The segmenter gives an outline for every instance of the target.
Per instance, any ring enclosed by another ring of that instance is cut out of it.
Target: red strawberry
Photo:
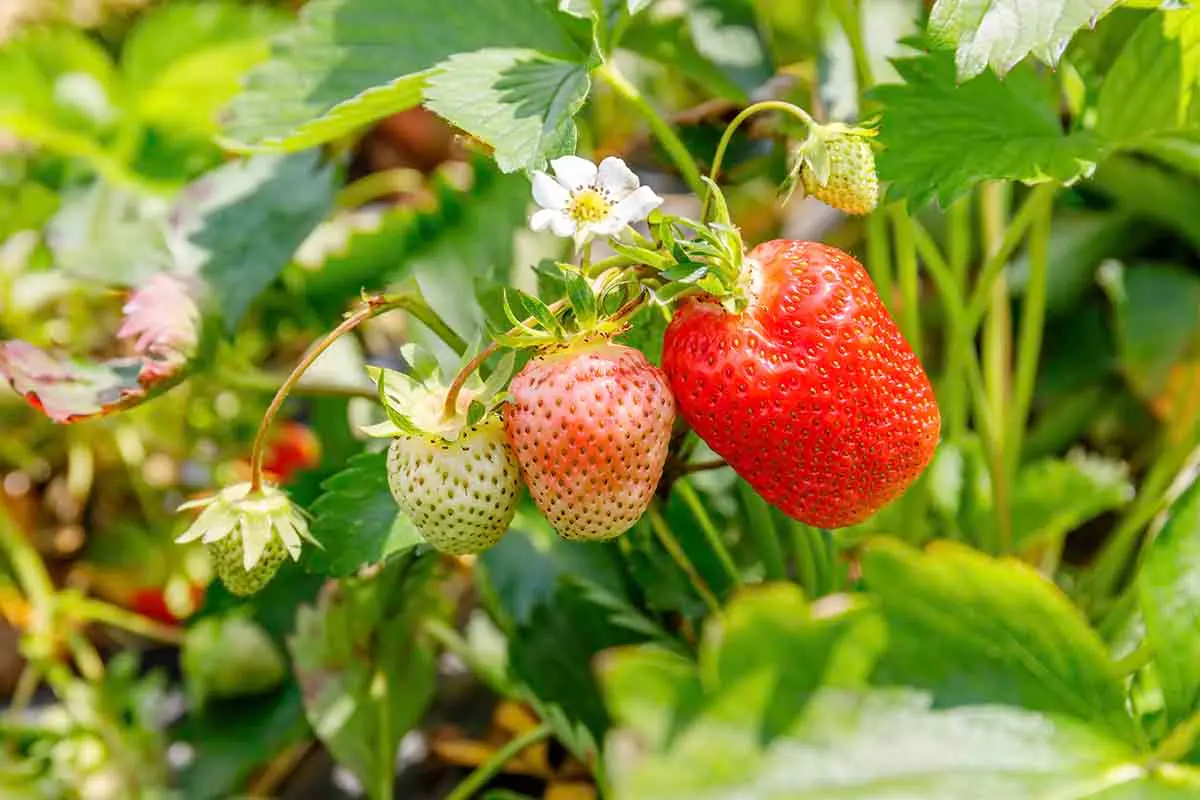
[[[829,529],[859,523],[902,493],[928,465],[939,437],[940,417],[928,376],[881,302],[864,268],[845,252],[819,243],[778,240],[758,245],[745,259],[748,306],[735,315],[711,297],[688,298],[681,303],[665,335],[663,364],[684,419],[759,493],[793,518]]]
[[[569,539],[607,540],[625,532],[641,517],[653,496],[663,471],[674,417],[674,403],[665,375],[635,349],[603,339],[596,339],[546,350],[530,361],[510,383],[511,402],[504,412],[507,436],[535,502],[562,536]]]

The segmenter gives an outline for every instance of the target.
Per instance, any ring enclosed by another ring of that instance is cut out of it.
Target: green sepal
[[[590,283],[580,274],[573,270],[564,270],[567,298],[578,325],[582,328],[589,328],[595,325],[598,315],[597,297]]]

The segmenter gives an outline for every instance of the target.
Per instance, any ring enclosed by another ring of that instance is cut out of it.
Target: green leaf
[[[389,490],[385,452],[365,452],[351,458],[345,468],[321,484],[324,492],[312,506],[313,521],[311,533],[324,547],[306,549],[306,569],[337,577],[352,575],[364,566],[388,560],[424,542],[419,533],[405,515],[401,514]]]
[[[724,623],[711,622],[705,633],[698,664],[652,647],[628,648],[606,655],[599,665],[607,702],[618,728],[609,736],[606,760],[617,800],[665,800],[682,797],[718,800],[823,800],[834,797],[859,799],[1006,800],[1027,797],[1084,797],[1118,784],[1141,790],[1155,784],[1138,764],[1142,754],[1098,729],[1073,719],[1002,706],[938,709],[936,698],[910,689],[865,691],[855,686],[869,668],[884,638],[872,614],[835,596],[807,610],[792,586],[771,586],[737,596],[728,606]],[[763,737],[766,719],[780,710],[780,699],[795,704],[775,736]]]
[[[1005,703],[1033,710],[1077,717],[1127,739],[1133,735],[1120,676],[1109,659],[1105,645],[1066,596],[1033,569],[1016,560],[996,560],[956,544],[937,542],[924,553],[898,543],[881,540],[868,548],[863,561],[864,576],[889,625],[889,645],[875,680],[891,685],[903,685],[930,690],[939,705]]]
[[[238,92],[242,75],[269,55],[268,38],[282,28],[287,17],[271,7],[239,5],[225,0],[208,1],[155,7],[140,18],[125,40],[120,62],[136,113],[144,120],[162,128],[206,135],[217,133],[217,112]]]
[[[261,156],[223,166],[187,189],[182,201],[193,219],[180,224],[192,247],[199,250],[193,257],[199,264],[199,273],[207,283],[228,331],[233,331],[258,295],[267,288],[291,261],[294,252],[332,208],[335,170],[316,150],[289,156]]]
[[[248,75],[245,91],[233,101],[227,135],[242,148],[298,150],[351,133],[361,126],[420,103],[425,82],[449,56],[490,48],[526,48],[569,61],[583,58],[560,24],[560,15],[536,0],[497,3],[492,0],[459,0],[451,9],[439,0],[316,0],[303,7],[298,24],[275,41],[272,57]],[[380,35],[400,31],[402,35]]]
[[[1117,144],[1137,146],[1148,135],[1186,129],[1200,67],[1200,10],[1190,9],[1148,15],[1126,44],[1102,83],[1096,109],[1096,130]]]
[[[124,113],[119,104],[120,88],[112,61],[102,47],[78,30],[60,27],[31,29],[0,48],[0,129],[60,155],[85,160],[101,175],[117,182],[137,182],[137,178],[110,150],[122,127]]]
[[[376,786],[382,777],[394,775],[395,754],[401,738],[420,720],[434,694],[436,677],[435,654],[421,635],[420,627],[431,593],[427,587],[435,559],[410,556],[393,562],[372,576],[328,584],[314,605],[299,608],[295,631],[289,642],[297,677],[302,689],[306,714],[312,728],[340,764],[352,771],[364,784]]]
[[[1200,671],[1195,667],[1200,661],[1200,482],[1196,482],[1172,505],[1167,522],[1152,543],[1138,579],[1141,606],[1156,672],[1161,687],[1169,726],[1174,726],[1191,716],[1200,706]]]
[[[885,633],[882,623],[863,602],[842,597],[822,607],[810,607],[797,585],[779,582],[744,591],[730,604],[725,619],[704,637],[700,658],[708,677],[726,685],[757,681],[761,671],[771,672],[761,712],[761,738],[767,742],[789,730],[814,694],[825,684],[853,688],[864,686],[876,659],[884,649]],[[853,646],[840,646],[848,640]]]
[[[1005,75],[1029,53],[1049,66],[1055,66],[1072,37],[1081,27],[1094,25],[1096,19],[1115,5],[1117,0],[1039,0],[1036,9],[1025,5],[1019,0],[937,0],[930,13],[929,30],[934,37],[957,47],[956,60],[960,79],[967,80],[980,74],[990,65],[999,75]]]
[[[1126,798],[1172,796],[1144,794],[1151,785],[1166,791],[1166,783],[1156,783],[1137,764],[1137,754],[1079,722],[1001,706],[936,710],[921,693],[902,690],[863,693],[824,688],[811,702],[803,720],[784,736],[763,748],[744,727],[713,718],[694,723],[676,738],[665,754],[638,753],[634,742],[617,736],[609,758],[617,800],[665,800],[682,797],[727,800],[898,800],[915,797],[924,800],[1007,800],[1011,798],[1098,797],[1095,789],[1119,784],[1132,790]],[[646,682],[659,688],[669,676],[656,676]]]
[[[922,207],[936,197],[944,207],[982,181],[1001,180],[1070,182],[1089,172],[1103,152],[1103,142],[1093,134],[1085,132],[1064,133],[1059,119],[1057,99],[1051,84],[1029,66],[1016,69],[1002,81],[989,71],[961,85],[956,82],[952,58],[946,52],[934,52],[894,62],[905,83],[880,86],[871,95],[884,105],[879,141],[885,147],[878,157],[879,177],[891,182],[890,194],[909,200],[910,211]]]
[[[553,59],[529,49],[486,49],[452,56],[428,80],[425,93],[427,107],[457,126],[492,146],[497,164],[504,171],[541,169],[550,159],[575,152],[577,135],[573,119],[587,97],[590,81],[586,65],[578,62]]]
[[[1197,189],[1197,178],[1170,170],[1148,161],[1127,155],[1114,155],[1105,159],[1098,168],[1089,185],[1116,202],[1118,206],[1142,219],[1161,224],[1181,234],[1193,248],[1200,249],[1200,193]],[[1163,144],[1163,140],[1152,140],[1156,149]]]
[[[1024,466],[1019,473],[1013,492],[1011,515],[1014,548],[1018,551],[1037,545],[1060,540],[1083,523],[1103,513],[1123,507],[1132,499],[1134,492],[1126,464],[1098,456],[1079,453],[1064,459],[1046,459]]]

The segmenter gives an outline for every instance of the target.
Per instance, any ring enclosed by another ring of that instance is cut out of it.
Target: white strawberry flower
[[[620,158],[607,157],[597,165],[579,156],[565,156],[549,162],[555,175],[534,171],[532,182],[533,198],[541,208],[532,215],[529,226],[535,231],[551,230],[556,236],[573,238],[578,248],[596,236],[615,236],[628,225],[644,219],[664,202],[650,187],[642,186],[639,179]]]
[[[256,566],[272,540],[277,537],[292,560],[299,560],[303,540],[316,544],[309,531],[308,523],[302,511],[292,504],[287,495],[277,488],[266,485],[256,492],[247,481],[224,488],[215,495],[183,503],[178,510],[204,509],[188,529],[174,541],[181,544],[197,541],[210,544],[231,536],[241,539],[244,569],[248,571]]]

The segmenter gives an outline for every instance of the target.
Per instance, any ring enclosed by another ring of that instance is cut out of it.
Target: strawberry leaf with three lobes
[[[582,62],[586,58],[563,24],[572,20],[537,0],[461,0],[448,4],[439,0],[316,0],[305,6],[296,25],[275,40],[272,58],[248,74],[245,91],[231,104],[226,135],[236,147],[247,150],[298,150],[343,136],[369,123],[421,103],[427,83],[451,56],[493,48],[525,48],[565,62]],[[402,31],[398,36],[380,35],[387,31]]]
[[[930,13],[929,30],[934,37],[956,47],[956,61],[959,78],[965,81],[980,74],[989,66],[1002,77],[1029,54],[1050,66],[1055,66],[1074,34],[1082,27],[1094,25],[1097,19],[1115,5],[1118,0],[1039,0],[1035,3],[1026,3],[1021,0],[937,0]]]
[[[870,95],[884,105],[879,141],[883,148],[877,159],[880,178],[890,183],[889,196],[908,200],[912,212],[936,198],[944,207],[982,181],[1001,180],[1036,182],[1051,180],[1068,183],[1091,173],[1106,148],[1105,140],[1087,131],[1063,132],[1053,86],[1028,65],[1015,69],[1002,81],[990,71],[959,85],[952,54],[941,50],[893,62],[905,83],[879,86]]]

